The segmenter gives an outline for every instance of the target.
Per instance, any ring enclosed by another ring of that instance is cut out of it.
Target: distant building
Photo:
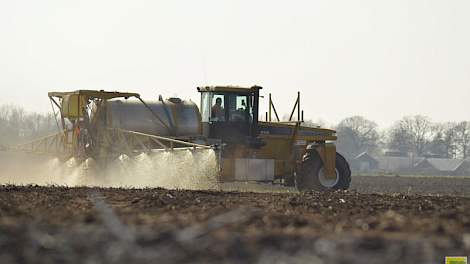
[[[384,156],[391,157],[408,157],[409,155],[409,153],[407,152],[391,150],[386,150],[384,154]]]
[[[470,175],[470,163],[468,160],[458,159],[433,158],[432,158],[427,158],[416,164],[415,171],[423,174],[432,175]]]
[[[392,172],[403,172],[401,173],[409,172],[413,171],[414,165],[422,161],[425,158],[419,157],[409,156],[401,157],[403,156],[398,157],[394,156],[381,156],[376,158],[378,160],[379,164],[379,170],[381,171]]]
[[[416,157],[412,155],[406,156],[374,156],[366,152],[362,152],[350,161],[351,168],[356,171],[365,172],[380,172],[399,173],[412,174],[435,175],[456,175],[461,176],[466,175],[470,175],[470,160],[439,158]]]
[[[422,156],[426,158],[447,158],[443,156],[442,155],[430,152],[427,152],[422,155]]]
[[[363,152],[355,157],[352,161],[351,163],[351,167],[355,170],[360,171],[375,171],[379,169],[379,164],[378,160],[366,152]]]

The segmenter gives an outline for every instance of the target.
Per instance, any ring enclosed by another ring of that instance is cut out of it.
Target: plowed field
[[[353,180],[352,190],[322,193],[270,192],[196,191],[153,189],[125,189],[48,187],[32,186],[0,186],[0,263],[364,263],[444,263],[444,256],[470,255],[470,179],[445,178],[430,185],[421,178],[417,180],[399,177],[358,177]]]

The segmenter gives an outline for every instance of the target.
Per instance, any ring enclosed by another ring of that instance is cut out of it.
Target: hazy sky
[[[334,123],[348,116],[359,114],[386,126],[405,115],[424,114],[437,121],[470,119],[470,1],[466,0],[368,0],[244,1],[240,0],[228,1],[136,1],[67,1],[63,0],[49,1],[0,0],[0,103],[18,103],[30,110],[45,112],[50,108],[46,93],[53,90],[100,89],[139,92],[146,98],[178,96],[200,102],[195,88],[200,85],[228,84],[250,86],[256,84],[264,87],[263,94],[272,93],[279,112],[289,112],[298,90],[303,93],[303,106],[306,118]]]

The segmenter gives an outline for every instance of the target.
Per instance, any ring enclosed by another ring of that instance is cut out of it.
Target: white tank
[[[98,118],[100,123],[105,123],[107,127],[116,128],[144,133],[154,135],[162,136],[185,137],[196,136],[201,135],[202,131],[201,120],[201,116],[197,106],[191,101],[182,100],[178,98],[172,98],[164,100],[144,101],[159,118],[156,118],[148,108],[140,101],[136,99],[120,100],[117,99],[109,100],[105,109],[106,115],[104,119],[103,112],[99,110],[94,118]]]

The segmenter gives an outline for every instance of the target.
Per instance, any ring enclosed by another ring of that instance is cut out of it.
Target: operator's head
[[[216,100],[216,104],[220,106],[221,106],[222,102],[222,99],[221,98],[217,98]]]

